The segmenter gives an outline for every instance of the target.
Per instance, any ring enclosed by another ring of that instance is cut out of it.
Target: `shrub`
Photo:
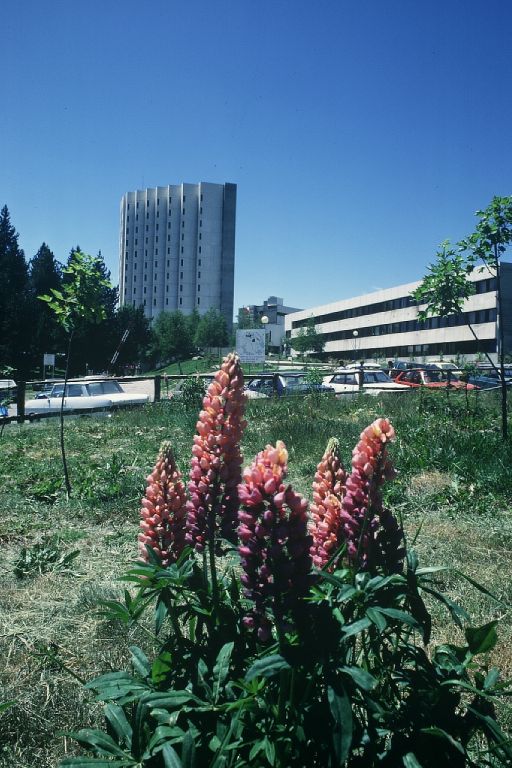
[[[239,445],[244,423],[243,379],[236,356],[228,356],[205,395],[194,441],[187,500],[169,445],[164,445],[149,481],[141,515],[141,559],[125,577],[135,588],[120,601],[106,601],[103,612],[131,627],[150,611],[154,622],[150,654],[132,646],[132,671],[109,672],[86,685],[104,705],[106,731],[83,729],[72,735],[97,758],[65,758],[61,766],[198,766],[394,767],[421,768],[510,764],[512,750],[496,719],[495,705],[508,694],[496,669],[486,667],[487,653],[497,642],[496,621],[477,628],[468,626],[466,613],[441,593],[435,581],[439,568],[420,568],[414,551],[405,551],[402,527],[383,503],[381,486],[395,474],[386,448],[395,435],[389,421],[379,418],[364,430],[353,453],[350,472],[344,469],[336,440],[329,443],[315,475],[311,515],[306,500],[286,481],[288,454],[282,441],[265,447],[242,473]],[[431,617],[423,597],[438,599],[465,634],[465,643],[431,646]]]

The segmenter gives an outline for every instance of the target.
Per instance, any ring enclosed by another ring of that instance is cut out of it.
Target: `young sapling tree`
[[[64,442],[64,402],[69,374],[70,360],[73,337],[79,322],[84,321],[97,323],[105,318],[105,308],[102,302],[105,288],[111,287],[109,282],[103,275],[98,257],[94,257],[84,253],[79,248],[73,252],[68,264],[63,270],[64,279],[61,290],[52,288],[49,294],[37,297],[46,302],[54,313],[57,321],[67,334],[67,348],[65,374],[60,411],[60,444],[66,492],[69,499],[71,493],[71,489]]]

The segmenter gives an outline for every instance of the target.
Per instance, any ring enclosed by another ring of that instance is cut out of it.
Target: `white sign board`
[[[265,360],[265,335],[266,333],[264,329],[242,329],[236,331],[236,350],[241,362],[250,363],[263,363]]]
[[[53,354],[45,353],[43,357],[43,365],[46,366],[55,366],[55,354]]]

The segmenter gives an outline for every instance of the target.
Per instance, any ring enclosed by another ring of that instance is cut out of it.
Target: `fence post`
[[[160,402],[161,398],[161,375],[156,375],[154,378],[154,402]]]
[[[25,405],[26,381],[18,381],[17,386],[17,394],[16,398],[17,412],[17,418],[18,422],[23,422],[25,419]]]

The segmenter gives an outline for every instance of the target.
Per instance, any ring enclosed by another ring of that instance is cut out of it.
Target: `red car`
[[[435,369],[417,369],[401,372],[395,379],[396,383],[400,383],[412,387],[417,387],[424,386],[428,388],[444,388],[448,387],[456,389],[475,389],[475,385],[461,381],[458,376],[450,371]]]

